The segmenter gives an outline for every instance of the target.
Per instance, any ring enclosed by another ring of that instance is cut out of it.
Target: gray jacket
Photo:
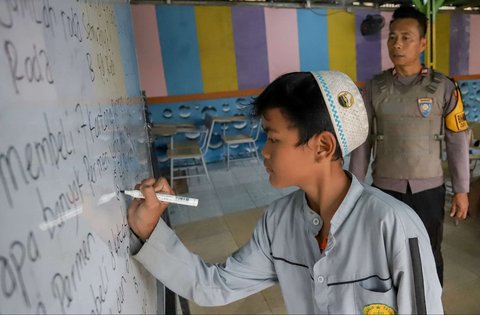
[[[323,223],[320,216],[308,207],[304,192],[299,190],[276,201],[268,207],[262,218],[258,221],[250,241],[228,258],[225,263],[212,265],[204,262],[200,257],[188,251],[175,234],[161,219],[150,238],[144,245],[132,243],[131,247],[137,259],[156,277],[174,292],[203,306],[223,305],[253,294],[279,282],[288,312],[299,314],[327,313],[358,314],[374,307],[392,309],[399,314],[417,314],[417,305],[422,302],[428,313],[442,314],[441,290],[427,233],[418,216],[406,205],[374,188],[365,186],[352,175],[352,183],[346,197],[332,218],[327,247],[322,253],[315,238]]]

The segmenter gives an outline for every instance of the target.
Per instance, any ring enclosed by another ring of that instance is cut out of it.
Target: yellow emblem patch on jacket
[[[453,132],[457,132],[464,131],[468,129],[468,125],[464,111],[463,102],[461,94],[457,86],[454,93],[457,98],[457,102],[454,109],[450,113],[446,115],[445,120],[445,124],[446,128]]]
[[[365,305],[363,309],[363,314],[366,315],[395,315],[395,310],[391,307],[385,304],[377,303],[373,304]]]

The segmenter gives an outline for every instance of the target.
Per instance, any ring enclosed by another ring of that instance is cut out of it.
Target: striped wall
[[[135,35],[137,58],[138,60],[140,84],[143,90],[148,91],[149,95],[166,95],[167,93],[164,72],[162,53],[160,47],[160,38],[158,33],[157,22],[155,11],[152,6],[136,6],[132,13],[133,28]]]
[[[435,26],[436,45],[437,49],[435,51],[435,61],[436,69],[446,74],[449,74],[450,66],[449,59],[450,61],[450,51],[449,47],[450,31],[450,14],[437,14]]]
[[[231,8],[232,16],[232,24],[235,50],[236,52],[235,56],[237,73],[238,89],[240,90],[257,88],[264,85],[269,79],[268,54],[266,40],[266,29],[265,18],[263,9],[256,7],[244,7],[236,6]]]
[[[386,18],[386,25],[379,34],[364,37],[359,31],[362,20],[369,14],[380,13],[374,10],[358,9],[352,12],[334,9],[303,9],[267,8],[251,6],[186,6],[164,5],[132,5],[132,12],[141,84],[148,97],[209,93],[261,88],[284,72],[335,69],[345,72],[356,81],[365,81],[375,73],[392,66],[386,48],[386,43],[391,12],[379,12]],[[480,74],[480,59],[471,57],[475,51],[480,51],[480,39],[473,30],[480,30],[480,16],[448,12],[437,15],[436,35],[437,45],[436,55],[437,69],[450,75]]]

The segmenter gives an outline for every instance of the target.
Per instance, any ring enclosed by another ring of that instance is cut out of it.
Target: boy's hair
[[[390,25],[395,21],[399,19],[411,18],[416,20],[418,22],[419,26],[419,31],[421,38],[424,38],[426,34],[427,26],[427,22],[428,20],[425,14],[421,12],[412,6],[408,5],[403,5],[396,9],[393,14],[392,19],[390,22]]]
[[[328,131],[334,135],[336,140],[336,150],[334,156],[334,161],[342,157],[342,152],[326,105],[322,94],[317,82],[310,72],[294,72],[282,75],[272,82],[253,102],[255,116],[261,117],[268,109],[279,108],[286,119],[292,123],[292,127],[298,128],[299,134],[299,139],[297,146],[306,144],[311,137],[324,131]]]

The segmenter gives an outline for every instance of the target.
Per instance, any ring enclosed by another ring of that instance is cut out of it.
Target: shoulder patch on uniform
[[[375,303],[373,304],[365,305],[363,308],[363,314],[366,315],[392,315],[396,314],[394,309],[391,307],[385,304],[379,303]]]
[[[453,110],[445,116],[445,125],[448,130],[455,132],[459,132],[464,131],[468,129],[468,125],[464,111],[462,96],[457,84],[454,91],[454,95],[457,99],[456,104]]]

